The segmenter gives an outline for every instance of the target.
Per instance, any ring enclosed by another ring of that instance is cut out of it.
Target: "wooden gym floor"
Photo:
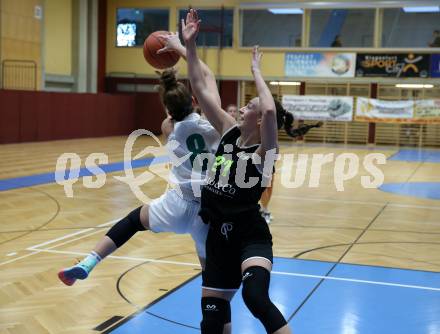
[[[98,333],[95,327],[116,315],[124,318],[159,298],[200,272],[192,242],[187,235],[140,233],[98,266],[87,280],[78,282],[72,287],[64,286],[57,278],[58,269],[71,265],[90,251],[114,221],[140,205],[129,186],[113,177],[125,175],[122,171],[107,173],[105,185],[98,189],[85,188],[80,177],[73,187],[73,198],[66,197],[62,186],[44,177],[54,173],[57,159],[64,152],[76,152],[83,163],[90,153],[103,152],[109,157],[109,164],[123,161],[125,137],[106,138],[5,145],[0,145],[0,244],[1,290],[0,333]],[[385,175],[385,184],[429,184],[435,197],[427,198],[363,188],[360,184],[360,177],[366,174],[362,166],[358,175],[344,184],[345,190],[341,192],[335,190],[333,164],[323,166],[319,188],[308,188],[308,176],[304,185],[294,190],[281,186],[281,169],[288,168],[279,161],[271,205],[274,220],[270,226],[274,239],[274,255],[278,257],[407,269],[440,273],[440,202],[436,197],[440,191],[440,163],[426,159],[415,159],[414,161],[388,160],[386,165],[380,166]],[[296,144],[281,141],[281,153],[328,154],[355,153],[361,161],[369,153],[383,153],[388,159],[399,152],[399,148],[332,145]],[[167,188],[164,179],[168,172],[166,164],[157,164],[147,168],[158,176],[141,187],[150,198],[158,197]],[[141,138],[136,142],[135,151],[139,151],[146,146],[155,144],[151,139]],[[433,306],[440,308],[439,291]],[[146,168],[137,168],[134,173],[139,176]],[[436,323],[433,333],[440,333],[440,325]],[[162,147],[158,155],[167,154]],[[433,155],[440,152],[432,149]]]

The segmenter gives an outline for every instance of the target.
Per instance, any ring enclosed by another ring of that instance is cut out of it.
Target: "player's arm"
[[[251,68],[259,99],[259,105],[261,112],[261,124],[260,128],[261,144],[257,152],[262,158],[263,165],[266,152],[270,150],[274,150],[274,153],[278,153],[278,133],[277,126],[276,107],[272,95],[263,78],[260,69],[260,63],[262,55],[258,50],[258,46],[254,46],[252,53],[252,64]]]
[[[299,137],[301,137],[305,135],[313,128],[318,128],[322,126],[323,124],[323,122],[317,122],[317,123],[309,125],[305,124],[300,126],[297,128],[289,127],[291,128],[286,128],[286,133],[290,136],[294,138]]]
[[[197,36],[201,21],[198,18],[197,13],[194,9],[190,9],[187,16],[186,23],[182,20],[182,34],[186,46],[188,70],[189,77],[192,88],[202,110],[209,121],[221,135],[235,124],[235,120],[223,110],[217,101],[218,92],[211,89],[207,84],[201,63],[197,55],[196,44],[195,40]]]
[[[187,60],[187,52],[185,47],[181,43],[179,37],[178,32],[174,33],[170,33],[161,35],[159,37],[165,44],[163,48],[157,51],[158,55],[165,52],[175,52],[179,54],[183,59]],[[199,59],[200,64],[204,77],[205,83],[207,87],[215,96],[216,101],[219,106],[221,106],[221,100],[218,91],[218,89],[214,75],[207,65]]]

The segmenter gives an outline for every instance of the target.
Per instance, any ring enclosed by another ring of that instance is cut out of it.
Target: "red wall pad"
[[[156,133],[160,133],[160,124],[164,116],[163,108],[159,102],[157,94],[151,94],[141,97],[145,94],[130,95],[59,93],[0,90],[0,143],[7,143],[93,137],[127,135],[137,127],[144,127]],[[151,107],[151,112],[145,113],[145,106]],[[138,118],[141,124],[136,124]],[[143,103],[138,103],[140,98]]]
[[[219,90],[222,103],[222,108],[226,108],[229,104],[237,104],[238,92],[238,83],[237,81],[233,81],[223,80],[224,81],[220,81]],[[238,106],[238,108],[239,108],[243,106]]]
[[[162,121],[166,118],[166,113],[164,108],[162,104],[158,93],[138,93],[136,96],[136,118],[135,122],[137,127],[149,130],[155,134],[161,134],[161,125]]]
[[[20,123],[21,123],[19,110],[20,106],[20,93],[15,91],[4,91],[0,90],[0,143],[7,143],[20,142]]]

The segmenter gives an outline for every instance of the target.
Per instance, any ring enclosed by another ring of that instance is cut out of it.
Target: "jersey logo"
[[[223,155],[221,156],[216,156],[215,161],[211,169],[212,172],[217,172],[215,171],[219,168],[223,169],[222,173],[220,174],[223,176],[227,176],[228,173],[234,163],[234,161],[230,159],[228,159],[224,156]]]

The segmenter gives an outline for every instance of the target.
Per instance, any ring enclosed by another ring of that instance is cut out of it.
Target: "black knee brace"
[[[226,300],[220,298],[212,297],[202,297],[201,302],[202,311],[203,317],[201,324],[201,334],[223,334],[223,328],[225,323],[229,323],[231,320],[230,302]]]
[[[261,321],[267,332],[268,333],[272,333],[279,329],[287,324],[282,314],[270,300],[269,295],[270,272],[261,266],[252,266],[244,271],[243,276],[243,283],[242,294],[244,302],[254,316]]]
[[[141,222],[140,217],[141,206],[133,211],[124,218],[118,222],[108,231],[106,235],[111,239],[112,239],[115,244],[118,248],[131,238],[136,232],[141,231],[145,229]]]

